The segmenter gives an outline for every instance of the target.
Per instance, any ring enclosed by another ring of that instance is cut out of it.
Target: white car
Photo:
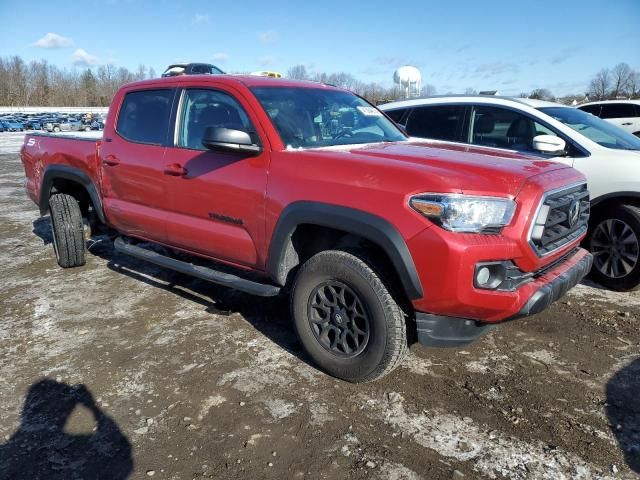
[[[640,286],[640,138],[579,109],[555,103],[529,99],[491,96],[463,96],[434,97],[394,102],[379,107],[412,136],[450,143],[480,145],[485,147],[522,152],[571,165],[580,171],[587,177],[591,199],[591,222],[585,245],[594,255],[592,274],[595,280],[610,288],[618,290],[630,290]]]
[[[628,132],[640,137],[640,100],[611,100],[607,101],[591,102],[578,106],[577,108],[597,116],[614,124],[620,127]]]

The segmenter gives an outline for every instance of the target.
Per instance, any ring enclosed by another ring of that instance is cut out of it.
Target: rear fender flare
[[[50,194],[53,184],[56,179],[64,179],[72,181],[82,186],[86,191],[92,203],[96,213],[99,219],[102,223],[106,223],[102,202],[95,185],[89,176],[84,172],[76,168],[63,165],[49,165],[45,170],[41,186],[39,207],[41,215],[45,215],[49,209],[49,200]]]

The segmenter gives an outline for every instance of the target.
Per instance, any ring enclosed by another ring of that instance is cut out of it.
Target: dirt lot
[[[583,284],[540,316],[505,324],[467,348],[455,350],[426,349],[414,344],[405,363],[390,375],[374,384],[352,385],[327,377],[308,363],[292,330],[284,302],[251,297],[149,266],[115,253],[107,237],[93,238],[85,268],[59,270],[52,255],[49,218],[42,218],[23,192],[23,174],[17,151],[19,136],[0,135],[0,215],[0,249],[2,269],[0,284],[0,479],[12,478],[229,478],[309,478],[448,479],[473,478],[550,479],[579,478],[637,478],[640,471],[640,293],[618,294]]]

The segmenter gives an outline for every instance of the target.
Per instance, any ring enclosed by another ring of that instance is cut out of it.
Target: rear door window
[[[397,123],[401,123],[401,121],[407,110],[408,109],[404,109],[400,108],[402,109],[389,110],[384,112],[393,120],[393,121]]]
[[[437,105],[435,106],[423,106],[414,108],[408,116],[406,124],[406,131],[410,136],[440,140],[451,141],[459,141],[461,132],[465,109],[465,105]]]
[[[601,105],[588,105],[580,107],[579,108],[579,109],[592,114],[596,116],[600,116],[601,109]]]
[[[556,132],[537,122],[531,118],[516,111],[504,108],[485,106],[475,106],[471,119],[471,144],[527,152],[536,152],[533,148],[533,137],[540,135],[552,135],[557,136]]]
[[[130,92],[126,94],[119,113],[116,130],[120,136],[132,142],[156,145],[161,145],[166,143],[171,110],[174,96],[174,89],[160,89],[156,90],[145,90]]]
[[[602,112],[600,117],[604,119],[621,118],[626,118],[635,117],[636,115],[635,109],[633,104],[621,103],[602,104]]]

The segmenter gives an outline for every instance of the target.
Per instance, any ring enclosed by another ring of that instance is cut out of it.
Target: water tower
[[[405,94],[405,98],[419,96],[421,91],[421,72],[416,67],[410,66],[402,66],[395,71],[393,77],[394,83],[403,88]]]

